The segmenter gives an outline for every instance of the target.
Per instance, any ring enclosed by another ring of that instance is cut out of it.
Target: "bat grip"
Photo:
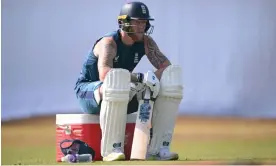
[[[144,99],[150,100],[151,98],[151,91],[149,87],[147,85],[146,88]]]

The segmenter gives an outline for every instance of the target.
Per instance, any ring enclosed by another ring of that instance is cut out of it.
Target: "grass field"
[[[125,164],[129,165],[134,164],[138,164],[159,165],[164,164],[168,165],[179,164],[234,164],[237,162],[244,164],[256,163],[259,164],[276,164],[276,120],[265,120],[222,118],[183,117],[179,117],[177,123],[173,137],[172,150],[178,152],[181,160],[177,161],[155,162],[151,161],[141,162],[125,161],[108,163],[104,162],[95,162],[92,164]],[[60,164],[55,161],[55,118],[54,117],[46,117],[2,123],[2,164]]]

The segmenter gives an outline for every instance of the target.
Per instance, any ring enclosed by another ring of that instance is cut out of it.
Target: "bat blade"
[[[133,140],[132,146],[130,159],[133,160],[145,160],[146,158],[147,148],[149,143],[150,135],[151,122],[153,106],[154,103],[150,98],[151,91],[147,87],[144,99],[140,100],[139,103],[139,107],[138,107],[136,123],[134,131]]]

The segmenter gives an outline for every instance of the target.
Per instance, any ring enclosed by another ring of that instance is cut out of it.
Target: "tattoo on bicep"
[[[113,66],[113,58],[115,57],[116,51],[116,45],[113,44],[115,43],[109,42],[102,44],[102,52],[100,56],[101,61],[99,65],[99,66],[104,67],[108,67],[112,68]]]
[[[162,64],[166,61],[168,60],[166,56],[160,51],[156,43],[153,39],[149,38],[148,37],[147,47],[148,51],[147,56],[149,60],[155,68],[159,69]]]

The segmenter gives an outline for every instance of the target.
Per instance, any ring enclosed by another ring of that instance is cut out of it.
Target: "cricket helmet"
[[[153,32],[153,28],[154,28],[150,23],[149,21],[153,21],[155,19],[150,16],[150,15],[148,7],[143,3],[141,2],[129,2],[125,4],[122,6],[118,19],[119,28],[128,33],[134,33],[131,27],[136,25],[131,25],[130,22],[132,20],[147,20],[146,26],[145,29],[145,33],[151,34]]]

